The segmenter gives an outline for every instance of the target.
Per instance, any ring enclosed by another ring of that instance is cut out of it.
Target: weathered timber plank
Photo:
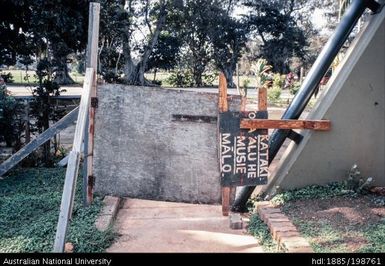
[[[230,207],[230,197],[231,191],[230,187],[222,187],[222,214],[223,216],[227,216],[229,215]]]
[[[80,153],[76,151],[72,150],[69,155],[68,164],[66,172],[65,181],[61,203],[59,218],[58,222],[57,227],[54,246],[54,252],[64,252],[65,240],[66,236],[68,227],[68,222],[70,218],[70,214],[72,210],[72,204],[71,202],[75,193],[75,186],[78,173],[78,167],[80,159]]]
[[[241,119],[240,128],[247,129],[253,128],[256,129],[266,129],[270,128],[281,129],[310,129],[320,131],[325,131],[330,130],[331,126],[330,120],[282,120],[260,119]]]
[[[70,153],[66,174],[61,204],[59,217],[55,239],[54,248],[54,252],[64,252],[65,241],[69,220],[71,217],[73,206],[75,192],[75,188],[78,172],[80,159],[80,155],[82,143],[84,137],[86,122],[90,99],[91,88],[94,75],[94,70],[91,68],[87,68],[83,88],[83,94],[81,98],[77,122],[72,150]]]
[[[89,106],[91,89],[93,83],[94,69],[92,68],[87,68],[83,87],[83,93],[79,107],[79,111],[78,116],[77,125],[75,130],[74,139],[72,150],[76,151],[80,153],[81,151],[81,146],[83,141],[84,133],[85,125],[86,127],[87,111]]]
[[[91,91],[91,97],[96,97],[96,81],[97,69],[98,46],[99,32],[100,10],[100,3],[90,3],[90,13],[89,22],[90,22],[88,35],[89,37],[89,51],[90,63],[89,67],[93,68],[95,71],[92,84]],[[90,204],[93,200],[93,183],[88,179],[93,179],[93,164],[94,142],[95,115],[96,110],[96,106],[89,106],[88,121],[87,125],[88,129],[88,134],[86,134],[85,142],[87,142],[87,149],[85,149],[86,157],[85,156],[87,175],[83,178],[87,178],[87,180],[84,180],[84,184],[87,184],[87,203]]]
[[[76,116],[77,118],[79,108],[77,107],[53,125],[30,142],[13,155],[0,165],[0,176],[4,175],[7,172],[15,166],[40,146],[52,138],[58,133],[63,130],[76,121]]]
[[[268,109],[267,89],[266,87],[262,87],[258,89],[258,111],[261,112],[265,112],[266,114],[266,116],[262,118],[264,119],[267,119],[268,117],[268,113],[267,109]],[[268,130],[266,129],[262,129],[261,131],[260,129],[260,134],[268,135]],[[256,130],[253,128],[249,130]]]
[[[218,105],[219,109],[219,112],[227,112],[229,108],[228,109],[227,92],[227,82],[224,74],[220,72],[219,79],[219,101]],[[222,214],[223,216],[227,216],[229,215],[230,205],[230,196],[231,191],[230,187],[222,187]]]
[[[264,87],[262,87],[258,89],[258,110],[261,111],[267,111],[267,89]]]
[[[67,165],[69,158],[69,154],[67,155],[57,163],[58,166],[63,167]]]
[[[220,73],[219,78],[219,102],[218,106],[219,108],[219,112],[227,112],[229,108],[228,109],[227,92],[227,82],[225,77],[223,73]]]

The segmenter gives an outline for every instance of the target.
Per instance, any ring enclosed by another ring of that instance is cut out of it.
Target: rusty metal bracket
[[[207,123],[216,123],[217,119],[217,117],[215,116],[205,116],[187,115],[177,114],[173,114],[172,117],[172,121],[181,122],[188,122]]]
[[[96,97],[91,97],[91,107],[94,108],[98,108],[98,98]]]
[[[95,177],[91,175],[89,175],[88,178],[88,186],[89,186],[93,187],[95,184]]]

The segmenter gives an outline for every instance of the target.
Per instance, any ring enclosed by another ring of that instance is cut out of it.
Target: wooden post
[[[266,87],[262,87],[258,89],[258,110],[261,111],[267,111],[267,89]]]
[[[240,111],[242,112],[246,111],[247,100],[247,96],[242,96],[241,98],[241,102]]]
[[[89,147],[88,149],[89,138],[88,134],[89,130],[89,113],[88,111],[87,116],[85,129],[85,133],[82,152],[83,156],[83,160],[82,177],[82,194],[83,206],[89,206],[88,199],[88,152]],[[67,158],[67,162],[68,164],[68,160]]]
[[[83,195],[89,205],[93,200],[93,186],[94,182],[93,173],[93,161],[94,139],[94,133],[95,117],[96,105],[89,106],[88,114],[88,118],[85,137],[84,142],[85,143],[84,150],[84,161],[83,178],[86,180],[83,180],[83,185],[87,187],[82,189],[86,195]],[[97,73],[98,51],[99,28],[100,14],[100,3],[90,2],[89,15],[88,39],[87,52],[87,67],[93,68],[95,70],[93,80],[92,78],[91,98],[96,98],[96,85]]]
[[[227,82],[224,74],[220,72],[219,81],[219,101],[218,105],[219,109],[219,112],[226,112],[229,110],[227,98]],[[230,199],[231,191],[230,187],[222,187],[222,212],[223,216],[227,216],[229,215],[230,207]]]
[[[230,200],[231,188],[229,187],[222,187],[222,214],[223,216],[227,216],[229,215],[230,207]]]
[[[89,107],[91,89],[94,77],[94,70],[91,68],[87,68],[83,88],[81,100],[79,107],[79,109],[72,150],[70,153],[66,172],[59,217],[56,233],[54,247],[54,252],[64,252],[65,241],[69,220],[72,214],[76,184],[80,160],[81,147],[85,133],[85,129],[87,116],[87,111]]]
[[[219,80],[219,102],[218,106],[219,108],[219,112],[227,112],[229,108],[228,109],[227,92],[227,82],[224,74],[222,73],[220,73]]]

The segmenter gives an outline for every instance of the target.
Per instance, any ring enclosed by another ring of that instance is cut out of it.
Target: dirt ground
[[[360,252],[365,246],[373,244],[369,240],[368,234],[375,233],[374,226],[384,223],[385,218],[385,207],[374,203],[379,200],[383,200],[383,197],[371,194],[354,197],[337,197],[326,199],[316,199],[300,200],[288,203],[281,208],[289,216],[300,231],[313,245],[316,252]]]

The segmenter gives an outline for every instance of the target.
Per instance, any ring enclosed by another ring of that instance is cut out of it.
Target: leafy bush
[[[116,83],[120,81],[120,76],[113,70],[109,69],[105,69],[102,74],[104,80],[108,83]]]
[[[61,90],[59,85],[54,81],[55,75],[54,68],[51,62],[47,60],[41,60],[38,64],[36,72],[36,75],[38,79],[38,86],[34,88],[32,92],[33,96],[33,100],[31,103],[31,115],[35,118],[35,122],[32,126],[32,131],[40,133],[48,129],[50,125],[50,121],[57,121],[65,115],[65,111],[57,109],[56,103],[53,97],[61,95],[59,94],[65,90]],[[43,150],[43,157],[37,159],[47,166],[53,166],[53,161],[51,147],[51,142],[49,141],[42,146]],[[53,151],[54,155],[57,151]]]
[[[284,81],[284,79],[280,74],[276,73],[278,74],[274,74],[273,79],[272,86],[273,87],[268,90],[268,95],[267,95],[269,102],[273,103],[277,103],[280,101],[280,97],[282,92],[282,88]]]
[[[277,74],[274,74],[273,79],[273,88],[277,88],[282,89],[284,85],[285,80],[285,76],[283,74],[282,77],[279,73],[275,73]]]
[[[257,63],[252,65],[252,69],[255,74],[257,79],[256,82],[257,86],[255,87],[259,88],[263,87],[267,88],[271,87],[273,77],[272,74],[272,66],[268,64],[267,60],[262,58],[255,62]]]
[[[5,84],[0,84],[0,129],[1,127],[0,134],[0,142],[5,140],[7,147],[12,147],[16,149],[20,148],[20,141],[22,129],[22,122],[20,117],[19,112],[21,108],[20,104],[16,100],[16,99],[8,94]]]
[[[274,103],[275,103],[279,102],[282,90],[280,90],[282,89],[278,87],[274,87],[270,89],[268,89],[267,95],[269,102]]]
[[[214,82],[217,78],[218,77],[218,73],[212,73],[210,74],[203,74],[203,80],[204,86],[212,86]]]
[[[171,86],[178,87],[189,87],[193,86],[194,83],[193,76],[192,72],[188,70],[177,70],[176,72],[171,74],[167,79],[167,81]]]
[[[294,82],[289,88],[289,90],[292,95],[296,95],[296,94],[300,88],[301,87],[301,83],[299,82]]]
[[[282,192],[274,196],[271,200],[272,203],[276,205],[282,205],[288,202],[295,200],[305,199],[322,198],[327,198],[335,196],[349,195],[353,194],[351,190],[347,189],[345,182],[334,182],[324,186],[318,185],[313,185],[298,189],[295,189]]]
[[[0,252],[51,252],[53,247],[60,206],[65,173],[65,169],[34,168],[36,169],[20,170],[14,172],[4,180],[0,180]],[[105,232],[101,232],[96,229],[94,223],[99,212],[102,206],[102,202],[100,198],[96,197],[94,203],[88,207],[82,207],[81,188],[81,184],[82,180],[79,176],[78,181],[72,220],[69,227],[67,241],[73,243],[75,252],[103,252],[112,242],[115,235],[109,230]]]
[[[247,89],[249,86],[251,82],[251,80],[246,78],[246,79],[243,80],[243,85],[241,86],[245,89]]]
[[[9,73],[0,73],[0,76],[3,78],[5,83],[12,83],[14,82],[12,73],[8,72]]]
[[[373,179],[372,177],[364,178],[361,174],[361,172],[358,167],[355,163],[351,168],[348,173],[348,177],[346,183],[347,188],[357,193],[366,193],[369,188],[369,185],[373,183]]]

